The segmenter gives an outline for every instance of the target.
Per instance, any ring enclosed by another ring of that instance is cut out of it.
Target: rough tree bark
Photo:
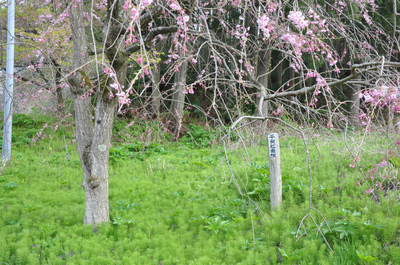
[[[106,82],[103,87],[97,87],[95,95],[96,99],[96,107],[94,111],[88,91],[93,88],[89,78],[90,74],[88,64],[89,60],[87,51],[88,45],[86,39],[83,12],[83,1],[78,2],[70,7],[70,23],[72,34],[74,52],[73,55],[73,67],[75,71],[68,79],[73,97],[75,111],[76,127],[77,148],[84,174],[84,179],[82,185],[85,190],[85,207],[84,224],[93,224],[96,231],[96,224],[109,221],[108,177],[108,172],[109,150],[111,139],[112,126],[114,117],[114,111],[117,104],[117,97],[110,98],[108,87]],[[122,56],[118,56],[118,48],[113,46],[115,38],[115,28],[111,24],[106,39],[106,55],[114,69],[116,73],[118,82],[123,83],[126,76],[126,61]],[[118,13],[118,5],[114,5],[112,10]],[[114,14],[109,13],[108,21],[114,21],[109,18]]]
[[[175,139],[178,139],[181,127],[183,116],[184,114],[183,109],[184,111],[185,95],[184,90],[186,86],[186,77],[188,65],[188,60],[184,59],[179,67],[179,71],[175,72],[175,85],[168,117],[167,116],[167,121],[170,122],[169,126],[174,135]]]
[[[265,46],[264,49],[259,52],[257,62],[257,80],[263,87],[268,88],[269,86],[269,74],[271,62],[271,50],[266,48],[269,48]],[[268,109],[268,104],[265,100],[266,95],[262,94],[266,92],[264,91],[260,91],[260,93],[256,111],[256,116],[262,116],[267,115]]]
[[[85,211],[84,224],[93,224],[95,232],[97,230],[96,225],[100,223],[109,221],[108,177],[109,152],[114,114],[118,101],[115,91],[110,88],[110,84],[117,82],[121,85],[125,85],[127,74],[128,59],[131,54],[138,51],[146,45],[151,43],[159,34],[165,34],[177,31],[177,26],[155,28],[144,36],[143,40],[127,47],[124,44],[124,34],[126,30],[123,23],[129,15],[122,9],[126,1],[120,0],[107,0],[107,20],[108,24],[104,25],[103,38],[104,44],[101,45],[105,50],[89,52],[84,19],[84,1],[78,1],[70,6],[69,14],[73,45],[73,73],[67,77],[72,92],[75,111],[77,148],[84,174],[83,187],[85,191]],[[107,64],[112,70],[115,75],[115,80],[106,75],[102,77],[97,76],[97,84],[92,85],[91,77],[100,72],[91,73],[89,70],[93,68],[93,64],[88,57],[97,53],[103,53],[107,60]],[[162,15],[162,7],[156,6],[141,16],[139,27],[144,28],[156,18]],[[95,106],[92,105],[92,98],[95,98]],[[87,93],[91,90],[91,94]]]
[[[154,77],[153,83],[151,99],[152,112],[153,116],[159,117],[160,108],[161,104],[161,93],[159,88],[161,71],[161,69],[162,65],[161,60],[157,63],[157,68],[153,68],[153,79]],[[156,47],[157,51],[161,53],[162,51],[163,46],[163,42],[159,40]]]
[[[283,66],[284,62],[283,57],[284,57],[282,53],[280,53],[278,57],[278,63],[279,63],[277,67],[277,83],[278,87],[282,86],[283,82]]]
[[[61,85],[61,81],[63,77],[61,72],[62,70],[59,64],[54,60],[53,62],[55,69],[56,73],[55,74],[56,96],[57,96],[57,108],[60,118],[64,119],[65,117],[65,109],[63,93]]]
[[[186,56],[189,52],[185,51],[186,47],[178,47],[178,54],[181,55],[181,60],[178,71],[175,74],[174,79],[175,85],[172,100],[167,118],[167,122],[170,122],[169,127],[173,133],[175,140],[179,138],[182,122],[184,114],[184,110],[185,100],[186,96],[184,92],[186,87],[186,81],[188,66],[188,60]],[[187,1],[178,1],[188,15],[190,16],[194,9],[195,5],[195,1],[191,0]]]
[[[359,126],[360,124],[359,120],[360,108],[360,101],[359,94],[361,90],[361,86],[360,84],[356,84],[352,87],[354,88],[353,93],[351,97],[351,105],[350,112],[351,118],[350,116],[350,121],[353,126]],[[357,81],[361,81],[361,77],[359,76],[356,76],[358,77],[354,79]]]

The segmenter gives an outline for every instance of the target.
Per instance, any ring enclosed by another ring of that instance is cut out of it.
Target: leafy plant
[[[117,201],[117,206],[115,207],[116,210],[120,210],[125,211],[132,209],[132,208],[140,206],[140,203],[130,203],[126,201]],[[114,210],[114,207],[112,207],[113,208]]]
[[[207,211],[207,215],[211,217],[219,216],[220,218],[228,220],[233,220],[241,216],[243,217],[246,216],[246,211],[242,209],[243,204],[240,205],[236,207],[235,207],[224,205],[226,206],[217,206],[219,207],[212,208]]]
[[[205,157],[208,164],[209,164],[215,165],[222,161],[225,157],[226,156],[222,153],[217,153],[219,154],[208,155]]]
[[[17,183],[13,182],[9,182],[5,184],[4,187],[6,190],[14,190],[18,185]]]
[[[256,244],[261,245],[266,245],[267,243],[264,238],[260,237],[256,237],[255,240],[254,242],[254,240],[250,241],[249,240],[245,240],[245,246],[242,247],[243,250],[255,250],[255,247],[254,247]]]
[[[29,214],[30,213],[36,210],[44,208],[40,206],[26,206],[25,208],[25,212],[26,210]]]
[[[118,217],[115,217],[114,219],[113,217],[112,224],[118,226],[124,225],[127,230],[128,234],[130,229],[135,223],[135,221],[130,219]]]
[[[191,124],[187,126],[188,131],[186,133],[180,140],[180,142],[193,147],[208,147],[217,139],[217,135],[215,131],[211,130],[206,130],[205,127],[196,125],[195,124]]]
[[[262,165],[258,165],[257,163],[251,161],[250,166],[257,174],[257,175],[262,177],[269,180],[270,174],[269,164],[266,163]]]
[[[328,224],[332,231],[333,232],[339,234],[340,239],[342,239],[346,237],[348,237],[353,234],[357,231],[356,225],[355,225],[352,223],[345,220],[338,220],[334,221],[329,221]],[[325,227],[321,231],[325,234],[329,232],[329,228]]]
[[[289,252],[285,250],[282,248],[278,248],[279,252],[283,258],[285,258],[287,261],[294,262],[302,257],[303,253],[303,250],[298,250],[291,252]]]
[[[140,142],[134,142],[132,143],[124,144],[119,147],[115,148],[110,148],[110,153],[109,160],[114,164],[122,160],[135,158],[143,161],[147,158],[152,154],[164,154],[168,153],[162,146],[156,143],[147,144]]]
[[[374,257],[365,253],[361,251],[359,251],[357,250],[356,252],[362,264],[373,264],[371,263],[377,259],[377,257]]]
[[[55,228],[52,224],[47,223],[43,223],[41,226],[42,237],[45,239],[48,237],[53,237],[55,236],[57,232]]]
[[[218,215],[210,220],[208,220],[206,221],[207,225],[203,226],[207,229],[216,233],[217,235],[221,230],[223,231],[227,231],[227,229],[229,226],[229,221],[226,221],[222,220]]]
[[[340,208],[332,213],[339,215],[339,218],[328,221],[328,224],[331,230],[325,225],[325,223],[321,224],[321,231],[324,235],[331,233],[338,234],[340,239],[348,238],[364,228],[371,228],[379,230],[381,229],[381,225],[374,225],[370,222],[366,222],[362,223],[360,217],[361,217],[361,213],[357,211],[351,211],[344,208]]]
[[[259,183],[259,185],[255,185],[255,187],[250,191],[247,194],[252,196],[258,200],[264,199],[268,197],[270,190],[270,172],[269,165],[266,163],[262,165],[259,165],[253,161],[250,165],[253,170],[252,179],[253,183]],[[303,190],[308,187],[302,181],[298,180],[286,175],[282,176],[282,194],[284,194],[288,191],[291,190],[298,192],[304,191]],[[296,166],[293,170],[298,171],[302,169]]]

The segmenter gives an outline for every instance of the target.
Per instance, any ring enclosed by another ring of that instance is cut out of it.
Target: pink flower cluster
[[[283,40],[293,45],[296,45],[298,37],[299,36],[297,36],[293,34],[285,34],[280,38]]]
[[[116,77],[115,72],[114,74],[113,70],[110,69],[112,68],[106,67],[105,67],[103,71],[105,74],[112,78]]]
[[[130,17],[128,17],[132,20],[135,20],[138,16],[138,11],[135,5],[132,4],[131,0],[127,0],[124,5],[124,7],[123,7],[126,12],[130,12]]]
[[[126,93],[122,91],[123,92],[116,93],[116,96],[118,96],[118,102],[123,105],[131,103],[130,102],[130,100],[127,96],[129,95],[126,95]]]
[[[179,11],[181,10],[181,8],[177,3],[173,2],[170,4],[170,7],[172,10]]]
[[[386,162],[383,158],[381,161],[382,162],[376,165],[381,168],[388,166],[386,165],[388,165],[387,160]]]
[[[106,66],[103,71],[104,73],[114,80],[114,82],[109,86],[113,89],[117,91],[115,92],[117,93],[110,91],[109,96],[110,99],[114,97],[114,93],[118,98],[118,102],[123,105],[131,103],[130,102],[130,98],[129,100],[128,94],[123,91],[124,87],[125,86],[120,86],[120,85],[116,79],[116,75],[115,74],[110,68]]]
[[[362,126],[366,126],[366,132],[369,132],[370,131],[371,121],[371,117],[362,111],[361,112],[358,117],[360,121]]]
[[[359,94],[359,98],[364,98],[364,102],[367,103],[372,103],[372,105],[382,107],[391,105],[393,111],[397,112],[395,113],[400,113],[400,104],[399,99],[400,95],[399,90],[395,87],[391,85],[390,86],[390,87],[386,85],[382,85],[374,89],[367,90]]]
[[[142,3],[144,7],[146,7],[152,4],[153,0],[142,0]]]
[[[272,31],[273,31],[274,27],[271,20],[267,15],[263,15],[257,20],[259,27],[263,33],[265,38],[269,38]]]
[[[317,96],[325,91],[325,92],[329,92],[330,90],[330,88],[325,79],[326,78],[324,78],[316,72],[309,71],[306,75],[306,79],[310,78],[311,77],[315,77],[316,79],[316,86],[313,97],[311,101],[310,106],[314,106],[315,107],[317,102],[318,102]],[[331,129],[332,131],[333,127],[332,123],[331,122],[327,127]]]
[[[364,12],[363,17],[369,25],[372,25],[372,22],[370,17],[367,12]]]
[[[354,3],[358,4],[362,9],[366,8],[366,5],[369,4],[372,8],[373,12],[378,7],[376,3],[375,4],[375,0],[354,0]]]
[[[389,165],[391,165],[386,159],[381,159],[381,162],[373,165],[371,169],[367,172],[366,176],[354,183],[357,186],[362,186],[363,184],[367,184],[368,188],[363,194],[370,194],[374,192],[382,191],[389,188],[392,184],[393,180],[397,182],[398,174],[398,169]],[[390,160],[395,158],[395,153],[390,149],[388,153]]]
[[[282,40],[287,42],[292,45],[295,54],[299,61],[300,60],[301,61],[302,54],[302,50],[303,46],[307,43],[305,39],[295,34],[286,33],[288,34],[284,34],[281,38]],[[300,67],[293,67],[294,66],[298,66],[299,62],[296,62],[296,65],[291,66],[296,70]]]
[[[193,86],[191,86],[187,89],[184,89],[183,93],[186,94],[190,93],[188,94],[194,94]]]
[[[134,5],[131,0],[126,0],[125,5],[124,3],[123,9],[130,14],[129,18],[132,20],[137,20],[139,17],[142,11],[140,11],[146,8],[152,4],[153,0],[142,0],[139,6]]]
[[[309,20],[306,20],[302,12],[300,11],[290,11],[288,17],[292,22],[298,29],[303,29],[309,26],[310,22]]]
[[[353,163],[357,163],[360,162],[360,157],[355,157],[355,160],[354,158],[352,162],[349,166],[352,168],[355,168],[355,164]]]
[[[369,189],[365,191],[365,194],[370,194],[374,192],[374,189]]]
[[[177,25],[179,25],[185,32],[189,30],[187,24],[188,21],[189,23],[190,18],[185,12],[183,8],[179,5],[179,3],[174,0],[170,0],[171,4],[169,6],[173,11],[177,11],[179,15],[176,17]],[[184,38],[185,37],[184,33],[183,36],[180,37]]]
[[[282,114],[283,110],[282,111],[282,106],[280,106],[275,110],[277,111],[273,111],[273,115],[278,116],[280,116]]]
[[[40,139],[45,139],[47,136],[47,134],[43,134],[44,131],[48,126],[47,122],[39,131],[36,135],[32,140],[34,142],[38,141]]]

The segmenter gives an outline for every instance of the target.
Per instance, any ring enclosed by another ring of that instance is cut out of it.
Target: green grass
[[[227,151],[231,169],[226,164],[224,151],[218,147],[204,148],[209,140],[202,130],[201,137],[207,143],[199,145],[147,144],[136,142],[115,145],[112,149],[110,160],[110,223],[101,225],[95,235],[91,226],[83,226],[84,202],[84,191],[81,185],[83,176],[72,135],[66,137],[71,157],[68,164],[62,139],[57,133],[52,139],[45,139],[29,146],[20,146],[13,149],[12,161],[0,174],[0,264],[259,264],[384,264],[400,262],[399,234],[400,218],[400,208],[397,196],[384,196],[381,192],[379,204],[364,194],[366,187],[355,186],[355,182],[361,178],[358,169],[349,167],[352,159],[343,142],[328,141],[322,136],[316,140],[321,156],[314,145],[309,142],[313,181],[313,206],[321,212],[333,231],[322,225],[321,230],[335,253],[331,252],[321,236],[317,236],[317,227],[307,218],[299,234],[308,233],[299,238],[295,236],[300,221],[308,212],[309,197],[308,170],[304,146],[295,136],[281,137],[281,159],[284,191],[282,211],[271,213],[269,203],[268,156],[266,147],[248,148],[246,153],[239,149]],[[385,141],[377,142],[367,138],[360,163],[364,165],[380,162],[379,146],[384,146]],[[261,208],[260,212],[246,197],[242,197],[232,177],[232,171],[242,193],[247,194]],[[320,226],[324,220],[315,210],[312,215]]]

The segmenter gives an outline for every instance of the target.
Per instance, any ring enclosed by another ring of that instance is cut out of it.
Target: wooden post
[[[270,178],[270,192],[271,210],[275,210],[279,209],[282,201],[282,181],[280,163],[280,156],[279,139],[277,133],[272,133],[268,136],[269,156]]]

